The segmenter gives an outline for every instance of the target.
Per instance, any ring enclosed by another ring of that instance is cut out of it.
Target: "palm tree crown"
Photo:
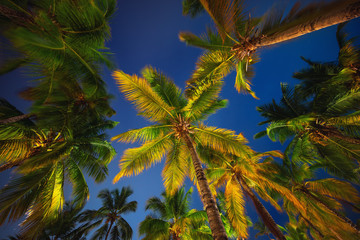
[[[278,6],[263,17],[259,18],[251,18],[251,15],[244,12],[244,1],[238,0],[183,0],[184,11],[192,14],[200,12],[203,8],[209,15],[215,24],[217,33],[210,29],[205,35],[199,37],[189,32],[183,32],[179,34],[180,39],[190,45],[206,49],[205,53],[198,59],[196,71],[188,81],[189,87],[186,93],[191,94],[199,86],[216,82],[234,70],[236,70],[235,88],[240,92],[245,92],[249,93],[256,98],[255,93],[251,90],[249,78],[252,76],[250,65],[256,63],[258,59],[256,51],[263,47],[279,43],[317,30],[326,27],[347,21],[360,16],[359,2],[355,0],[341,0],[329,2],[320,2],[313,3],[303,6],[299,3],[295,4],[286,16],[284,14],[285,8],[282,9]]]
[[[133,192],[130,187],[123,187],[120,192],[116,189],[110,192],[108,189],[101,190],[98,196],[102,201],[102,207],[97,210],[87,210],[83,212],[80,218],[80,222],[86,222],[89,229],[98,227],[98,226],[102,225],[94,234],[90,239],[102,239],[106,240],[110,237],[109,239],[114,240],[131,240],[133,232],[132,229],[125,219],[121,215],[136,211],[137,205],[137,201],[127,201]]]
[[[242,135],[236,135],[233,131],[206,126],[200,122],[220,108],[224,107],[226,102],[218,97],[221,87],[221,82],[214,85],[198,88],[196,95],[191,98],[185,98],[179,89],[167,77],[148,66],[142,72],[143,78],[128,75],[120,71],[113,72],[121,91],[124,93],[126,98],[135,105],[140,114],[156,124],[144,128],[131,130],[112,138],[124,142],[141,142],[143,146],[126,150],[120,162],[120,172],[115,176],[114,182],[125,176],[136,175],[153,164],[160,161],[162,157],[166,155],[165,165],[162,173],[166,191],[171,194],[175,192],[188,175],[195,182],[200,189],[204,205],[213,208],[212,212],[207,210],[213,235],[214,231],[210,214],[216,214],[217,224],[222,225],[220,217],[201,166],[200,160],[195,149],[196,145],[203,145],[222,152],[238,154],[244,150],[243,143],[246,141]],[[221,233],[225,236],[225,231],[222,227]],[[208,205],[204,203],[210,201]]]

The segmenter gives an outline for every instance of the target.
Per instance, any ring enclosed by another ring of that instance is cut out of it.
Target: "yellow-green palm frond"
[[[189,153],[185,146],[178,140],[175,141],[177,142],[173,142],[173,146],[169,152],[168,152],[164,168],[162,172],[162,175],[164,182],[165,189],[168,194],[173,195],[178,189],[178,188],[182,186],[186,176],[188,173],[188,165],[186,159],[190,157]]]
[[[311,191],[333,198],[340,200],[344,200],[355,204],[359,204],[360,202],[360,198],[359,193],[350,183],[343,181],[331,178],[325,178],[327,179],[323,179],[310,181],[306,183],[306,187]]]
[[[278,193],[285,199],[292,204],[295,208],[300,210],[301,211],[306,211],[304,204],[300,200],[297,195],[296,195],[288,188],[280,184],[275,181],[273,181],[266,176],[258,175],[257,180],[259,184],[257,186],[261,188],[265,193],[267,188],[272,190],[270,191],[274,191]]]
[[[110,139],[113,141],[117,140],[119,142],[132,143],[136,142],[140,142],[145,143],[143,142],[151,141],[160,136],[160,134],[164,134],[168,132],[170,126],[168,125],[151,125],[153,126],[149,126],[138,129],[133,129],[115,136]]]
[[[142,75],[148,82],[152,88],[169,106],[178,108],[182,108],[186,103],[187,102],[181,90],[174,83],[171,79],[161,72],[157,70],[150,66],[146,66],[142,71]]]
[[[231,174],[229,170],[222,168],[210,168],[206,169],[206,175],[207,177],[210,182],[209,186],[211,191],[214,196],[217,196],[217,192],[216,189],[226,184],[230,179]]]
[[[195,138],[197,138],[203,145],[224,153],[228,153],[236,155],[241,155],[246,149],[244,144],[248,142],[247,141],[242,134],[237,135],[234,131],[220,128],[212,127],[208,127],[203,125],[199,125],[199,127],[194,127],[193,129],[195,133]]]
[[[216,86],[222,83],[222,79],[230,73],[235,67],[234,60],[235,62],[235,55],[229,51],[225,51],[217,50],[218,51],[205,52],[199,59],[196,64],[196,69],[189,80],[187,80],[187,85],[185,91],[186,96],[190,99],[202,92],[203,90],[216,83]]]
[[[156,94],[149,84],[145,79],[137,77],[136,75],[131,76],[119,70],[118,71],[114,71],[113,76],[116,80],[120,90],[122,92],[125,94],[126,99],[133,103],[136,107],[140,114],[152,121],[161,121],[165,118],[170,115],[173,108],[168,105],[163,99]]]
[[[230,35],[236,31],[236,25],[238,21],[242,16],[242,12],[243,10],[241,5],[242,1],[236,0],[231,1],[227,0],[200,0],[204,8],[208,13],[215,23],[219,33],[224,41]]]
[[[259,99],[251,89],[250,84],[251,84],[249,80],[248,80],[246,76],[248,61],[249,60],[246,59],[238,61],[236,68],[237,74],[236,73],[235,85],[234,85],[236,89],[239,93],[241,92],[245,93],[249,93],[250,95],[256,99]]]
[[[207,112],[212,113],[212,111],[209,112],[209,108],[223,107],[227,105],[222,101],[225,101],[218,98],[218,97],[222,87],[222,82],[216,82],[207,84],[200,86],[193,92],[192,97],[188,100],[188,104],[181,110],[185,113],[186,118],[191,118],[194,122],[200,118],[204,115],[209,113]]]
[[[73,200],[72,201],[77,208],[83,206],[89,198],[89,189],[84,176],[78,164],[73,160],[68,160],[70,161],[66,161],[67,176],[69,180],[72,185],[73,190],[72,193]]]
[[[227,183],[225,190],[226,206],[226,210],[230,221],[235,229],[241,237],[248,238],[247,226],[248,228],[247,219],[245,213],[245,204],[243,190],[236,179],[234,174]]]
[[[127,149],[124,153],[119,163],[120,171],[113,180],[115,184],[120,178],[140,174],[143,170],[148,168],[155,163],[160,161],[168,150],[169,150],[172,145],[171,137],[173,134],[171,133],[164,136],[159,137],[152,141],[148,142],[141,146],[137,148]]]
[[[340,116],[332,117],[326,120],[326,123],[330,125],[351,125],[360,126],[360,111],[354,111],[356,112],[342,116]]]
[[[33,204],[28,210],[26,219],[21,223],[22,229],[23,234],[27,236],[31,236],[35,238],[36,234],[39,234],[39,229],[42,229],[43,226],[51,222],[56,220],[58,216],[62,209],[64,202],[64,197],[63,190],[65,177],[64,170],[64,166],[62,162],[60,162],[54,166],[50,175],[44,183],[39,186],[42,190]]]
[[[0,125],[0,157],[1,155],[0,163],[5,162],[12,161],[28,157],[33,149],[35,143],[37,138],[33,129],[26,126],[22,126],[21,124],[9,124],[5,125]]]

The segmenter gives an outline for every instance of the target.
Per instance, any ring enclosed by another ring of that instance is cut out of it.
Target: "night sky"
[[[111,21],[111,30],[112,36],[107,45],[112,53],[118,68],[129,74],[139,74],[142,68],[147,65],[151,65],[173,79],[180,88],[184,89],[185,83],[194,69],[195,63],[203,50],[188,46],[178,40],[178,32],[183,31],[189,31],[196,34],[204,33],[207,26],[212,24],[209,17],[205,14],[194,19],[182,15],[181,0],[158,0],[154,1],[142,0],[131,1],[119,0],[117,10]],[[252,88],[261,100],[257,100],[248,95],[238,94],[234,88],[235,74],[229,75],[225,80],[225,85],[220,96],[229,100],[228,107],[219,111],[208,119],[205,124],[234,130],[238,133],[242,132],[249,141],[249,145],[256,151],[283,150],[287,146],[272,142],[266,137],[257,140],[253,139],[254,134],[265,129],[265,126],[258,126],[258,123],[264,120],[256,110],[256,106],[269,102],[274,98],[277,102],[281,96],[280,83],[287,82],[292,86],[298,82],[290,77],[294,72],[307,66],[300,58],[300,55],[315,61],[333,61],[337,59],[338,49],[335,35],[337,26],[333,26],[272,47],[260,50],[261,61],[254,65],[256,74],[252,81]],[[134,213],[123,216],[132,226],[134,232],[133,239],[139,239],[137,232],[139,222],[145,219],[145,201],[152,196],[159,196],[164,190],[161,174],[163,162],[145,171],[137,176],[122,179],[115,185],[111,182],[119,170],[118,163],[125,149],[137,146],[136,144],[126,144],[113,142],[113,145],[118,153],[109,166],[109,175],[106,181],[100,184],[96,184],[89,178],[90,198],[85,209],[98,209],[101,205],[100,200],[96,197],[99,191],[105,188],[112,189],[130,185],[134,192],[129,201],[138,200],[138,210]],[[137,116],[134,106],[127,102],[118,90],[110,71],[105,70],[103,76],[108,86],[109,92],[115,96],[111,106],[117,111],[112,120],[119,122],[118,126],[107,133],[111,137],[131,129],[144,127],[151,124],[141,116]],[[0,95],[10,101],[14,105],[26,113],[30,104],[19,98],[17,94],[28,85],[27,78],[21,69],[14,72],[0,77],[1,84]],[[247,7],[254,16],[259,16],[273,5],[273,1],[265,0],[249,1]],[[352,20],[345,28],[350,36],[360,35],[360,19]],[[288,220],[285,213],[279,214],[269,205],[265,204],[277,223],[284,224]],[[17,224],[0,226],[0,239],[16,232]],[[194,191],[192,208],[202,209],[202,205],[197,192]],[[247,204],[247,212],[254,222],[258,221],[252,204]],[[8,171],[0,175],[1,185],[5,185],[12,172]],[[250,230],[250,239],[254,238],[255,230]],[[186,181],[186,191],[191,185],[190,181]]]

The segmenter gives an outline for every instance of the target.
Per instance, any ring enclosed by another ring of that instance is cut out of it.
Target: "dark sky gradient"
[[[182,16],[181,0],[158,0],[154,1],[142,0],[132,1],[118,0],[118,9],[111,22],[112,36],[107,45],[113,53],[118,68],[129,74],[139,74],[143,67],[150,65],[160,70],[175,81],[177,85],[183,89],[186,81],[194,70],[194,65],[202,50],[187,46],[178,40],[178,32],[187,30],[197,34],[204,32],[207,25],[211,24],[209,17],[205,14],[194,19]],[[206,121],[206,125],[231,129],[244,134],[253,150],[264,151],[279,149],[283,151],[284,147],[278,143],[271,142],[267,137],[257,140],[253,140],[253,135],[266,127],[256,125],[263,120],[255,107],[270,102],[274,97],[277,101],[281,96],[280,82],[288,82],[293,85],[297,81],[291,78],[292,73],[306,66],[300,58],[302,56],[317,61],[329,61],[336,60],[338,49],[335,36],[336,27],[330,27],[285,43],[259,51],[261,59],[255,66],[256,76],[252,79],[253,88],[260,100],[253,99],[250,95],[238,94],[233,86],[235,78],[234,74],[227,76],[221,96],[229,100],[228,107],[218,112]],[[147,199],[153,196],[159,196],[164,189],[161,174],[163,163],[154,166],[135,177],[121,179],[118,183],[112,185],[112,180],[119,170],[118,163],[124,150],[137,145],[114,143],[117,155],[109,166],[109,177],[102,184],[95,184],[90,178],[88,182],[90,189],[90,199],[86,206],[87,210],[100,208],[100,200],[96,197],[99,191],[105,188],[112,189],[130,185],[134,192],[130,200],[138,200],[138,209],[136,213],[129,214],[123,217],[130,223],[134,231],[133,239],[139,239],[137,232],[138,223],[146,217],[145,204]],[[117,113],[112,119],[119,122],[118,126],[108,133],[110,137],[131,129],[144,127],[150,123],[142,117],[137,115],[134,106],[127,102],[119,92],[109,71],[105,71],[104,78],[108,85],[109,90],[115,97],[111,104]],[[0,96],[5,98],[25,112],[30,105],[19,98],[16,94],[26,86],[26,79],[20,71],[1,76]],[[252,10],[253,17],[261,14],[272,5],[272,1],[260,0],[262,1],[249,1],[248,9]],[[351,36],[359,35],[360,20],[353,20],[346,28]],[[13,232],[17,225],[0,226],[0,238],[4,238]],[[278,223],[284,224],[287,218],[284,213],[280,215],[271,207],[265,204]],[[196,191],[194,191],[192,208],[203,209]],[[255,223],[257,219],[255,209],[248,203],[247,212]],[[9,176],[8,172],[1,175],[2,185],[6,183]],[[255,232],[251,230],[250,240],[254,238]],[[186,189],[192,184],[187,180]]]

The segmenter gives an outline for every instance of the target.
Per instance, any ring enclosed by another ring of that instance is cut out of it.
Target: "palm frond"
[[[172,144],[174,145],[168,153],[163,171],[162,170],[162,175],[164,182],[165,189],[168,194],[173,195],[178,189],[178,188],[182,186],[188,171],[188,168],[186,160],[189,156],[189,154],[186,148],[180,141],[177,141]]]
[[[236,24],[238,20],[242,15],[242,1],[238,1],[236,0],[232,1],[220,0],[200,0],[204,8],[208,13],[212,19],[215,23],[218,31],[223,40],[224,40],[230,35],[236,31]]]
[[[152,88],[169,106],[179,108],[183,107],[186,103],[186,100],[183,95],[180,89],[176,86],[172,80],[165,75],[159,71],[155,69],[150,66],[146,66],[142,71],[142,75],[149,83]]]
[[[322,195],[328,196],[336,199],[340,199],[351,202],[357,205],[360,201],[359,193],[358,192],[351,184],[344,181],[339,180],[331,178],[327,178],[325,179],[324,179],[309,181],[306,183],[306,187],[310,190],[318,193]]]
[[[70,160],[66,162],[67,176],[69,180],[73,186],[73,191],[72,195],[74,204],[76,208],[83,206],[89,198],[89,189],[84,176],[81,170],[75,161]]]
[[[244,144],[248,141],[241,135],[243,134],[236,135],[235,132],[230,130],[212,127],[208,127],[203,125],[198,126],[193,128],[196,133],[195,137],[200,140],[203,145],[211,148],[218,151],[231,154],[240,155],[244,152],[245,148]]]
[[[164,136],[159,137],[152,141],[146,143],[140,147],[136,148],[129,149],[125,151],[119,165],[120,167],[120,171],[113,180],[113,182],[117,182],[120,178],[133,175],[137,175],[145,169],[149,168],[153,164],[160,161],[165,154],[171,147],[172,141],[170,141],[171,133]]]
[[[189,80],[187,82],[187,86],[185,92],[186,96],[190,99],[200,90],[201,92],[203,87],[207,88],[212,85],[217,85],[222,82],[222,79],[226,76],[235,68],[234,59],[235,55],[228,51],[216,50],[218,51],[205,52],[199,59],[196,64],[196,69]]]
[[[140,223],[139,228],[139,235],[145,235],[145,239],[160,239],[162,240],[169,239],[170,235],[169,231],[170,227],[170,223],[167,222],[162,220],[153,218],[149,216],[147,216],[145,220]]]
[[[133,129],[115,136],[111,138],[112,142],[116,140],[120,142],[130,143],[139,142],[145,142],[154,140],[162,134],[166,134],[168,130],[169,126],[163,125],[153,125],[145,127],[138,129]]]
[[[179,39],[189,45],[209,50],[230,50],[234,44],[228,39],[227,38],[224,42],[221,38],[220,35],[217,34],[210,29],[208,29],[207,32],[199,37],[192,33],[188,32],[180,32],[179,35]]]
[[[244,197],[242,189],[239,184],[237,180],[236,182],[235,176],[231,176],[233,177],[227,182],[225,190],[226,206],[227,213],[229,218],[232,225],[240,236],[245,238],[248,236],[247,227],[247,220],[245,216],[245,204]]]
[[[245,61],[247,60],[242,60],[238,61],[236,69],[237,71],[235,82],[235,87],[238,92],[246,92],[253,96],[256,99],[258,99],[255,94],[251,89],[249,80],[245,78],[246,71],[247,65],[248,63]]]
[[[119,87],[120,91],[124,93],[127,100],[128,100],[134,104],[138,110],[140,114],[146,117],[152,121],[161,121],[168,116],[172,116],[171,112],[172,108],[161,98],[160,98],[145,79],[139,78],[135,75],[131,76],[119,70],[113,73],[113,76],[116,80]]]

